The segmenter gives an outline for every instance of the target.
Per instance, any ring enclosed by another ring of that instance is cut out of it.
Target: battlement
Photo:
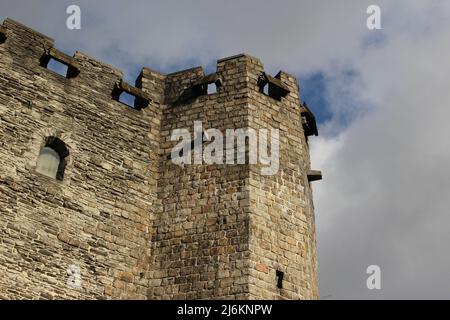
[[[208,95],[208,85],[215,85],[216,89],[212,92],[219,94],[234,92],[242,94],[250,90],[263,93],[276,100],[287,99],[291,96],[298,99],[298,86],[294,77],[281,71],[274,78],[264,72],[263,65],[260,60],[247,54],[241,54],[224,58],[218,60],[216,72],[206,76],[202,67],[200,66],[165,74],[144,67],[135,82],[134,86],[124,82],[122,71],[108,64],[98,60],[84,53],[76,51],[72,57],[57,49],[53,39],[7,17],[0,28],[0,34],[3,38],[2,49],[12,55],[16,62],[32,68],[41,67],[46,68],[51,58],[67,67],[66,78],[72,81],[72,85],[77,86],[89,80],[89,88],[97,93],[110,95],[113,99],[117,99],[121,92],[126,92],[138,98],[138,110],[152,102],[160,104],[177,105],[187,103],[200,96]],[[263,87],[267,85],[269,89],[264,91]]]

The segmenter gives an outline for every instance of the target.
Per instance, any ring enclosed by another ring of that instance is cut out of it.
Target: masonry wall
[[[187,128],[193,133],[194,121],[201,121],[205,129],[216,128],[223,132],[230,128],[280,129],[280,157],[279,172],[271,176],[261,175],[261,165],[186,165],[182,167],[175,165],[163,156],[158,187],[162,207],[156,223],[155,260],[154,297],[187,299],[206,298],[286,299],[318,299],[317,269],[315,255],[315,231],[311,189],[306,174],[310,168],[308,144],[302,127],[298,88],[295,78],[283,72],[279,78],[290,88],[290,93],[280,101],[260,92],[257,83],[258,76],[264,71],[260,60],[247,55],[240,55],[218,61],[216,74],[224,81],[217,93],[190,98],[189,90],[194,82],[204,76],[201,67],[166,76],[167,105],[163,113],[162,132],[162,155],[169,155],[174,143],[169,138],[174,129]],[[284,272],[283,288],[277,288],[276,271]]]
[[[155,103],[142,110],[135,110],[110,98],[114,83],[123,76],[120,71],[80,53],[76,53],[75,58],[81,69],[79,75],[71,80],[38,65],[45,49],[54,45],[52,40],[8,19],[3,24],[7,29],[7,41],[0,45],[0,289],[0,298],[26,299],[77,298],[90,299],[113,298],[147,298],[151,228],[151,222],[156,194],[156,179],[159,138],[160,109]],[[70,152],[63,182],[55,180],[35,172],[36,161],[45,139],[50,136],[58,137],[66,143]],[[80,268],[82,285],[80,289],[67,286],[67,269],[73,265]]]
[[[148,68],[143,69],[135,84],[151,101],[146,109],[136,110],[114,100],[112,93],[122,75],[121,71],[77,51],[73,57],[80,70],[78,76],[68,79],[39,65],[39,61],[53,45],[53,40],[7,18],[3,24],[7,31],[5,40],[0,46],[0,298],[167,299],[305,299],[318,298],[314,219],[311,188],[306,175],[310,167],[308,144],[302,127],[298,88],[294,77],[281,71],[279,78],[291,92],[279,101],[258,91],[257,80],[264,68],[257,58],[244,54],[218,60],[216,74],[222,85],[212,94],[200,93],[194,85],[206,75],[201,67],[165,75]],[[274,128],[280,130],[280,171],[272,176],[261,176],[259,164],[188,164],[181,166],[172,162],[169,157],[176,142],[170,138],[174,129],[187,129],[193,134],[194,121],[202,121],[203,129]],[[50,135],[63,140],[70,151],[63,181],[58,181],[35,172],[40,150]],[[82,288],[67,287],[69,266],[78,266],[81,271]],[[277,288],[276,270],[284,272],[283,289]]]
[[[249,285],[251,297],[267,299],[318,299],[318,288],[314,212],[311,185],[306,175],[310,169],[309,148],[307,138],[303,130],[301,118],[301,106],[299,102],[299,87],[294,76],[281,71],[278,76],[291,92],[279,101],[265,94],[258,92],[257,77],[263,70],[262,64],[257,60],[249,69],[250,106],[249,127],[256,129],[273,128],[279,130],[279,171],[273,175],[261,175],[261,165],[252,165],[249,182],[250,198],[250,239],[249,243],[250,257],[250,276]],[[281,288],[278,288],[277,271],[283,274]]]
[[[244,299],[249,298],[248,277],[249,194],[248,189],[249,165],[228,165],[224,164],[179,166],[167,160],[175,143],[170,139],[172,130],[186,128],[193,134],[195,121],[201,121],[204,129],[215,128],[224,132],[228,128],[242,128],[248,125],[248,110],[246,102],[248,92],[245,82],[247,57],[242,57],[218,62],[217,73],[223,80],[223,85],[213,94],[190,97],[189,91],[193,82],[203,76],[203,69],[197,68],[168,75],[166,84],[168,104],[164,110],[161,130],[162,153],[158,193],[161,204],[161,211],[157,214],[154,247],[155,268],[153,298],[199,299],[214,298],[229,299],[233,298]],[[186,98],[182,100],[173,98],[181,96]]]

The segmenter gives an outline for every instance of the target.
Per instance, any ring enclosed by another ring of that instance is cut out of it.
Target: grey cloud
[[[136,0],[129,2],[100,0],[94,1],[81,0],[75,2],[82,8],[83,22],[81,31],[70,31],[65,28],[65,9],[72,1],[56,1],[45,0],[33,2],[22,0],[4,1],[0,5],[0,17],[11,16],[51,35],[57,40],[57,45],[73,48],[74,44],[94,55],[109,59],[111,48],[127,53],[127,58],[136,62],[168,67],[178,62],[185,63],[193,60],[205,64],[223,56],[233,55],[244,51],[259,57],[272,69],[283,67],[292,72],[314,70],[323,66],[323,62],[344,57],[355,51],[358,45],[358,35],[365,32],[365,1],[352,0],[343,5],[336,2],[296,1],[267,2],[254,0],[250,1],[146,1]]]
[[[367,90],[351,89],[355,96],[373,103],[376,108],[357,120],[337,137],[321,140],[315,145],[317,162],[322,164],[325,180],[316,187],[316,205],[318,217],[321,287],[323,295],[331,294],[333,298],[450,298],[450,258],[447,253],[450,242],[449,228],[450,220],[448,195],[450,190],[450,172],[448,165],[450,158],[450,129],[446,120],[450,114],[448,107],[450,75],[450,65],[447,58],[450,51],[450,44],[443,40],[449,37],[449,19],[419,19],[413,23],[412,17],[438,9],[418,7],[411,14],[409,23],[415,25],[411,28],[399,28],[387,33],[389,44],[375,50],[366,52],[361,58],[354,61]],[[372,264],[380,265],[382,272],[382,291],[369,291],[365,286],[365,268]],[[444,4],[439,10],[450,13]]]

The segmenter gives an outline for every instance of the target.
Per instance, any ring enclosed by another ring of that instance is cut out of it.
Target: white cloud
[[[366,6],[365,1],[350,0],[344,5],[334,1],[292,1],[270,2],[253,0],[249,1],[219,1],[197,0],[177,1],[173,0],[159,1],[134,0],[130,2],[99,0],[94,1],[82,0],[76,2],[82,9],[82,31],[70,31],[65,28],[66,8],[72,1],[57,2],[45,0],[36,3],[23,0],[14,1],[3,1],[0,5],[0,13],[2,17],[11,16],[55,37],[59,45],[70,46],[76,43],[83,49],[88,49],[91,54],[107,58],[109,48],[117,48],[128,54],[127,58],[134,61],[154,63],[158,66],[170,65],[177,61],[197,60],[204,64],[216,59],[245,51],[259,57],[272,69],[282,67],[292,72],[313,70],[324,67],[323,63],[351,56],[358,46],[358,35],[365,32]]]
[[[450,291],[450,275],[444,270],[449,270],[450,258],[445,254],[450,243],[448,228],[450,221],[447,196],[450,192],[450,141],[450,126],[446,125],[450,114],[448,107],[450,75],[450,43],[442,40],[449,38],[450,17],[438,19],[413,19],[423,13],[439,9],[440,15],[450,13],[446,4],[432,10],[424,3],[405,17],[401,9],[396,8],[402,19],[410,19],[409,23],[401,23],[400,27],[385,31],[389,43],[374,50],[365,52],[353,62],[366,88],[349,88],[357,99],[369,101],[376,108],[351,124],[338,138],[339,144],[333,142],[337,138],[316,141],[314,153],[321,154],[325,180],[316,187],[316,211],[318,215],[319,243],[322,295],[332,294],[334,298],[448,298]],[[365,289],[365,267],[371,264],[381,265],[383,282],[381,293]],[[397,25],[385,24],[386,29]]]

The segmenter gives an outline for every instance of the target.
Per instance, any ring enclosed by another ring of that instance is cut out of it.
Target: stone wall
[[[263,67],[258,59],[244,54],[219,60],[214,76],[206,77],[201,67],[165,75],[147,68],[143,69],[132,90],[149,103],[144,109],[133,108],[115,100],[115,92],[122,77],[121,71],[79,52],[69,58],[53,48],[53,40],[8,18],[3,24],[5,37],[0,49],[0,298],[165,299],[309,299],[318,298],[314,219],[311,188],[306,174],[310,168],[308,144],[302,126],[298,87],[295,78],[281,71],[277,78],[289,89],[289,94],[279,100],[259,92],[257,83]],[[171,150],[177,142],[171,139],[172,130],[186,128],[193,134],[194,121],[201,121],[204,129],[275,128],[280,130],[280,171],[272,176],[262,176],[258,164],[194,164],[176,165],[170,159]],[[35,172],[37,158],[48,137],[55,137],[64,142],[70,152],[61,182]],[[71,66],[67,78],[48,70],[41,61],[50,54]],[[81,287],[67,286],[67,269],[75,266],[81,270]],[[220,85],[214,93],[206,94],[203,79],[220,79]],[[282,289],[277,287],[276,271],[284,273]]]
[[[192,69],[168,75],[166,79],[169,102],[175,96],[187,96],[186,100],[178,100],[164,109],[161,130],[161,139],[162,153],[158,193],[162,206],[155,223],[156,238],[154,245],[155,270],[153,294],[154,298],[239,298],[244,299],[249,297],[248,280],[248,238],[249,232],[248,189],[249,165],[228,165],[224,164],[179,166],[167,160],[175,143],[170,139],[173,129],[188,128],[193,135],[195,121],[201,121],[204,129],[214,128],[224,131],[228,128],[247,127],[248,118],[245,62],[247,57],[242,58],[219,62],[217,68],[217,74],[221,77],[223,84],[216,93],[190,98],[188,94],[180,94],[192,87],[191,83],[203,76],[203,72],[200,68]]]
[[[159,144],[160,107],[152,103],[147,109],[135,110],[111,99],[114,83],[123,76],[120,71],[78,52],[74,56],[80,67],[80,74],[70,80],[39,65],[39,60],[54,41],[7,19],[4,24],[7,30],[6,42],[0,45],[0,255],[0,298],[147,298],[151,226],[156,194],[157,159]],[[63,182],[35,173],[36,160],[46,138],[52,136],[57,137],[64,141],[70,152]],[[72,265],[80,267],[82,288],[78,289],[67,286],[67,269]]]
[[[261,166],[251,166],[250,184],[250,292],[252,297],[268,299],[318,299],[318,293],[315,230],[311,187],[307,174],[310,170],[309,150],[308,141],[303,131],[301,117],[301,106],[299,102],[299,87],[294,77],[282,71],[278,75],[281,81],[288,86],[290,93],[280,101],[257,91],[257,76],[263,71],[261,63],[255,63],[251,68],[249,80],[251,113],[249,126],[256,129],[271,127],[279,130],[279,172],[274,175],[261,175]],[[282,289],[274,286],[278,271],[283,273]]]

